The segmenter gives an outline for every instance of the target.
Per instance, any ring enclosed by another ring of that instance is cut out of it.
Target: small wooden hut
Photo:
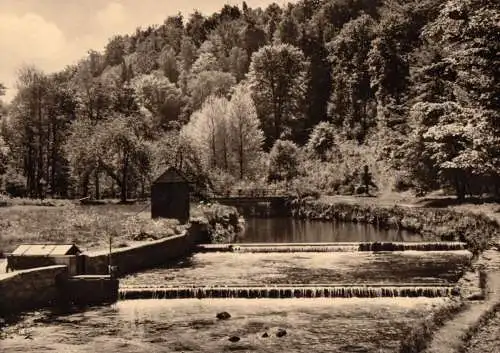
[[[75,244],[22,244],[17,247],[12,254],[7,256],[7,270],[20,270],[55,265],[59,264],[68,266],[68,270],[71,275],[74,275],[83,273],[83,257],[80,256],[81,251]]]
[[[153,182],[151,193],[151,210],[152,218],[165,218],[178,219],[181,223],[185,223],[189,220],[190,202],[190,190],[191,186],[189,180],[176,168],[170,167]]]

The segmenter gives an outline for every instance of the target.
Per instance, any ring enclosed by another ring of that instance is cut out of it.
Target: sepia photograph
[[[0,352],[111,353],[223,353],[500,353],[500,0],[0,0]]]

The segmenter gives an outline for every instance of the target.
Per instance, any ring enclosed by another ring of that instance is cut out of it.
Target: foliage
[[[296,144],[288,140],[277,140],[273,146],[269,154],[268,179],[270,181],[289,181],[298,175],[299,173],[300,151]]]
[[[50,75],[30,65],[19,70],[16,97],[8,104],[0,104],[0,175],[9,170],[25,180],[24,189],[29,197],[56,197],[107,196],[136,197],[148,189],[151,178],[167,166],[176,165],[206,187],[211,179],[243,184],[257,182],[266,172],[267,150],[287,139],[296,145],[297,155],[308,154],[309,160],[299,158],[276,175],[284,185],[330,193],[352,193],[359,189],[361,168],[367,164],[381,192],[397,188],[414,188],[421,193],[439,189],[453,189],[459,198],[487,192],[500,196],[499,52],[498,29],[500,14],[495,2],[479,0],[409,0],[349,0],[318,1],[302,0],[281,7],[274,3],[263,9],[227,5],[208,17],[196,11],[185,19],[180,14],[166,18],[160,26],[147,26],[129,34],[112,36],[101,54],[93,49],[78,62]],[[0,84],[0,97],[6,89]]]
[[[231,153],[235,158],[236,170],[231,171],[233,175],[237,175],[239,179],[249,178],[255,177],[261,167],[262,155],[262,149],[264,138],[257,115],[256,109],[252,99],[250,90],[247,86],[241,85],[236,88],[231,98],[229,110],[229,128],[228,132],[230,135]]]
[[[331,123],[327,122],[321,122],[314,127],[311,133],[307,144],[306,149],[313,157],[318,158],[322,161],[326,161],[328,159],[328,155],[333,152],[332,149],[334,149],[336,145],[335,141],[336,131],[335,127]]]
[[[288,44],[276,44],[262,47],[259,51],[253,54],[250,66],[249,79],[253,91],[259,117],[263,123],[268,148],[272,145],[272,141],[282,138],[290,137],[296,121],[304,117],[303,100],[307,85],[307,75],[308,63],[301,50]]]
[[[367,61],[371,41],[374,37],[373,30],[374,20],[367,15],[363,15],[344,25],[338,36],[329,44],[330,58],[332,65],[332,92],[329,104],[329,114],[335,124],[340,127],[347,137],[363,142],[370,128],[374,126],[373,93],[370,83],[370,78]]]

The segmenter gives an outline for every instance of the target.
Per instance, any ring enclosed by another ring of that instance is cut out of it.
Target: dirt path
[[[456,353],[463,344],[463,337],[471,327],[476,325],[479,321],[482,315],[492,310],[494,306],[500,303],[500,252],[495,249],[491,249],[483,253],[478,261],[475,265],[476,268],[483,268],[487,274],[487,287],[485,300],[478,302],[471,302],[470,307],[449,321],[435,333],[426,353]],[[481,339],[491,342],[498,340],[497,333],[494,329],[485,329],[480,331],[482,335]],[[478,340],[476,335],[470,343]],[[489,352],[482,350],[477,350],[477,352]]]

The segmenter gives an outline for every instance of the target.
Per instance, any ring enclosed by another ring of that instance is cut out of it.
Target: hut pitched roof
[[[77,246],[73,244],[22,244],[16,248],[12,254],[13,255],[38,256],[54,256],[69,255],[73,255],[77,254],[81,252]]]
[[[182,172],[177,169],[173,167],[170,167],[154,181],[155,184],[162,183],[160,184],[173,183],[190,183],[190,182],[187,178]]]

